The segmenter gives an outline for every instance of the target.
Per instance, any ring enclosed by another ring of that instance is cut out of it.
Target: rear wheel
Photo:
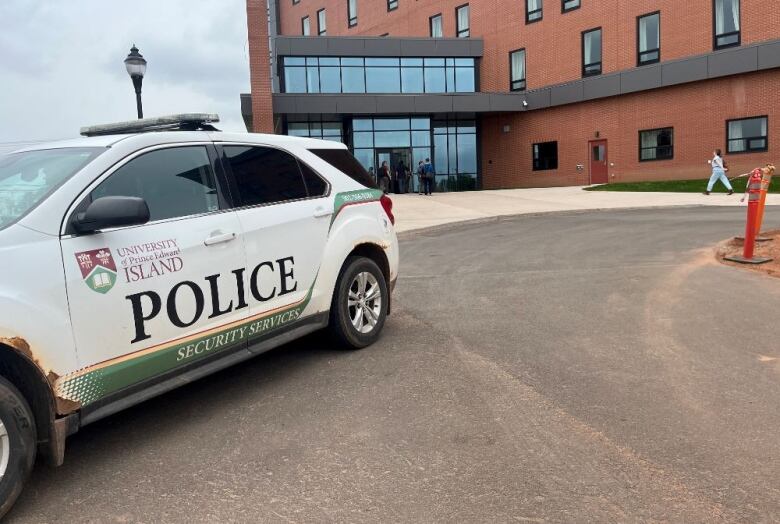
[[[32,469],[36,454],[36,431],[35,422],[28,403],[12,383],[0,376],[0,519],[9,510],[21,492],[22,488]]]
[[[349,349],[360,349],[377,341],[386,319],[388,306],[388,289],[384,274],[373,260],[363,257],[349,257],[345,263],[336,286],[331,307],[329,328],[336,340]]]

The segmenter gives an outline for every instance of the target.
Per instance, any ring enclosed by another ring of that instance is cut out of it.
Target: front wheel
[[[0,377],[0,519],[9,510],[21,492],[22,488],[32,469],[35,460],[36,450],[36,431],[35,422],[28,404],[24,398],[14,386],[4,378]]]
[[[345,263],[336,286],[331,306],[329,328],[338,342],[350,349],[360,349],[374,343],[378,338],[386,319],[389,300],[387,283],[384,274],[373,260],[363,257],[349,257]]]

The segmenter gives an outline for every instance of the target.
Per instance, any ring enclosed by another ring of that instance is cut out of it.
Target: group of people
[[[395,170],[391,169],[387,161],[383,161],[377,173],[374,173],[373,167],[369,168],[369,173],[376,178],[378,184],[381,190],[387,193],[408,193],[412,188],[412,175],[411,171],[405,164],[401,159]],[[432,195],[433,190],[435,173],[430,158],[426,158],[425,161],[419,161],[415,174],[418,180],[418,194]]]

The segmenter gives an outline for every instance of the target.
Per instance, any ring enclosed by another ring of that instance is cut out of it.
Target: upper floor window
[[[673,151],[674,137],[673,128],[664,128],[640,131],[639,134],[639,161],[664,160],[673,158]]]
[[[602,74],[602,32],[601,28],[596,28],[582,33],[582,77],[584,77]]]
[[[430,36],[434,38],[439,38],[443,37],[443,28],[442,17],[441,13],[433,16],[429,18],[430,32]]]
[[[318,35],[323,36],[327,35],[326,13],[326,9],[321,9],[317,11]]]
[[[399,0],[387,0],[387,11],[391,11],[397,9],[398,7]]]
[[[717,49],[727,47],[740,45],[741,40],[740,33],[740,0],[714,0],[714,48]]]
[[[352,27],[357,25],[357,0],[347,0],[348,4],[348,27]]]
[[[542,0],[526,0],[526,24],[530,23],[535,22],[542,20],[543,16],[543,7]]]
[[[469,4],[464,5],[456,8],[456,22],[457,26],[456,31],[456,36],[460,38],[470,37],[469,7]]]
[[[731,120],[727,121],[727,149],[728,153],[744,153],[768,150],[768,116]]]
[[[309,36],[310,34],[310,20],[308,16],[306,16],[301,19],[302,35],[305,36]]]
[[[538,143],[533,144],[533,164],[532,168],[534,171],[545,170],[556,170],[558,167],[558,144],[556,140],[552,142]]]
[[[638,46],[637,65],[640,66],[655,63],[660,61],[660,12],[656,12],[638,17],[637,22],[638,23],[637,30]]]
[[[524,90],[526,87],[526,78],[525,49],[521,49],[510,52],[510,90],[515,91]]]
[[[577,9],[581,7],[581,0],[562,0],[562,12],[565,13]]]

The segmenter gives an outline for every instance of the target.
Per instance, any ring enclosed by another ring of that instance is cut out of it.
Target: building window
[[[542,0],[526,0],[526,24],[536,22],[542,20],[543,16],[543,7]]]
[[[525,58],[526,54],[525,49],[521,49],[510,52],[510,91],[518,91],[526,89],[526,62]]]
[[[575,10],[581,7],[581,0],[562,0],[562,14],[570,11]]]
[[[558,146],[557,141],[550,142],[538,143],[533,144],[533,171],[546,170],[556,170],[558,167]]]
[[[639,161],[667,160],[673,158],[674,136],[672,127],[639,131]]]
[[[308,16],[306,16],[301,19],[302,33],[303,36],[309,36],[310,34],[310,20]]]
[[[582,73],[583,77],[598,75],[602,73],[602,32],[601,28],[596,28],[582,33],[582,58],[583,62]]]
[[[650,13],[637,18],[637,65],[641,66],[658,62],[660,61],[660,12]]]
[[[323,36],[327,35],[326,14],[326,9],[321,9],[317,11],[318,35]]]
[[[737,153],[744,153],[764,151],[768,151],[768,116],[730,120],[727,121],[727,151],[732,154]]]
[[[456,24],[457,22],[456,36],[459,38],[465,38],[470,36],[469,7],[468,3],[464,5],[456,8]]]
[[[392,11],[398,8],[398,4],[399,0],[387,0],[387,12]]]
[[[434,38],[439,38],[443,37],[443,28],[442,17],[441,13],[430,17],[429,21],[430,31],[430,36]]]
[[[331,121],[307,121],[301,122],[289,122],[287,126],[287,135],[292,136],[308,137],[339,142],[343,142],[342,126],[341,122]]]
[[[352,27],[357,25],[357,0],[347,0],[348,4],[348,27]]]
[[[740,45],[741,40],[740,31],[740,0],[714,0],[714,48],[717,49]]]

